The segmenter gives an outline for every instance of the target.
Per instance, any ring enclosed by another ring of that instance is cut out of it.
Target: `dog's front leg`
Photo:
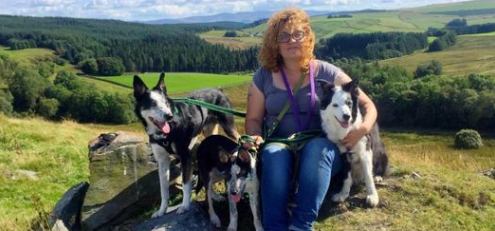
[[[342,188],[340,192],[332,196],[332,201],[337,202],[342,202],[346,200],[348,198],[352,184],[352,170],[351,166],[352,156],[354,154],[348,153],[343,153],[345,154],[341,154],[343,158],[342,159],[342,169],[341,171],[345,174],[343,182]]]
[[[370,206],[374,207],[378,205],[379,201],[379,197],[374,183],[372,169],[372,154],[371,150],[369,151],[365,151],[361,157],[362,171],[363,177],[366,185],[367,195],[366,201]]]
[[[230,187],[231,187],[229,182],[227,182],[226,181],[229,206],[230,220],[229,225],[227,229],[227,231],[235,231],[237,230],[238,222],[238,215],[236,205],[232,196]]]
[[[169,154],[165,150],[165,149],[157,144],[151,144],[152,150],[155,157],[158,163],[158,169],[160,185],[161,201],[159,210],[155,212],[151,217],[154,218],[160,217],[164,215],[167,209],[169,197],[169,171],[170,163]]]
[[[182,176],[183,184],[182,190],[183,192],[183,199],[181,207],[177,210],[177,214],[182,214],[188,211],[190,207],[192,188],[192,184],[191,180],[192,174],[192,160],[191,155],[192,155],[187,147],[185,147],[181,150],[179,150],[181,159]]]
[[[216,228],[220,228],[221,227],[221,223],[216,213],[215,212],[213,202],[213,198],[215,194],[213,187],[213,183],[211,179],[211,177],[208,181],[206,192],[208,203],[208,212],[210,217],[210,221]]]
[[[258,193],[259,188],[259,184],[256,183],[255,187],[253,187],[254,191],[250,192],[249,193],[250,205],[253,216],[253,220],[255,228],[256,231],[262,231],[264,230],[260,219],[259,206],[259,191]]]

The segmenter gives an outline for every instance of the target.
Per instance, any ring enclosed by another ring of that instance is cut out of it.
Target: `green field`
[[[402,32],[423,32],[430,27],[440,28],[444,27],[446,23],[454,19],[462,17],[457,15],[441,14],[443,12],[465,10],[488,9],[495,9],[495,1],[471,1],[445,4],[438,4],[422,7],[380,12],[354,13],[350,13],[351,18],[328,18],[325,16],[318,16],[310,18],[317,40],[330,37],[338,33],[356,33],[387,32],[395,31]],[[242,38],[224,38],[225,29],[216,31],[201,33],[200,36],[209,42],[217,44],[222,44],[236,49],[250,47],[260,43],[262,37]],[[469,25],[495,22],[495,14],[485,14],[483,15],[477,15],[461,16],[467,20]],[[252,28],[236,31],[240,34],[245,33],[261,33],[266,30],[266,23]]]
[[[251,81],[252,75],[237,75],[231,74],[227,75],[199,73],[166,73],[165,81],[168,93],[173,94],[190,91],[201,88],[210,87],[223,87],[237,85]],[[117,83],[132,88],[133,84],[133,78],[134,74],[126,74],[118,77],[95,77],[95,78],[106,81]],[[160,73],[148,73],[139,75],[150,89],[157,84]]]
[[[364,204],[364,187],[354,190],[349,201],[340,205],[324,203],[316,229],[324,231],[349,230],[415,230],[490,231],[495,229],[495,180],[478,173],[495,165],[493,154],[495,149],[495,139],[489,138],[484,139],[485,146],[478,150],[453,150],[453,136],[450,132],[432,133],[408,131],[389,131],[385,128],[382,134],[391,159],[392,173],[378,189],[382,202],[377,208],[371,209]],[[72,185],[89,179],[87,142],[101,133],[121,130],[138,133],[145,136],[140,124],[117,126],[82,124],[66,121],[59,123],[49,122],[38,118],[24,119],[9,118],[0,114],[0,224],[1,230],[12,231],[26,231],[39,210],[35,210],[35,203],[39,198],[43,210],[50,211],[62,194]],[[246,91],[245,87],[225,90],[236,106],[239,100],[245,101]],[[21,176],[15,172],[19,169],[37,172],[38,179],[34,180]],[[247,231],[247,220],[242,218],[240,231]],[[420,178],[411,177],[415,174],[419,174]],[[219,207],[227,209],[226,203]],[[238,121],[238,126],[242,126],[242,121]],[[248,209],[240,211],[248,213]]]
[[[476,36],[472,35],[466,36],[458,36],[456,45],[443,51],[437,52],[431,52],[419,51],[409,55],[401,57],[380,61],[379,63],[383,65],[398,65],[404,67],[411,73],[413,73],[419,64],[429,63],[433,60],[437,60],[441,62],[443,66],[443,74],[450,76],[464,76],[475,73],[495,75],[495,36],[484,34],[484,36]]]

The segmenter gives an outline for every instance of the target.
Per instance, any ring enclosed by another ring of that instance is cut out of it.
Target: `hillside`
[[[353,191],[351,199],[342,205],[324,203],[317,226],[317,230],[331,231],[340,230],[468,230],[495,230],[495,223],[492,219],[495,215],[495,180],[481,175],[481,171],[495,166],[493,155],[495,148],[495,139],[485,137],[484,142],[485,146],[478,150],[455,150],[452,146],[453,140],[452,133],[446,132],[435,133],[422,131],[395,131],[385,129],[382,134],[391,159],[392,169],[391,176],[378,188],[382,203],[378,208],[370,209],[364,203],[364,187]],[[19,119],[0,116],[0,224],[1,230],[14,231],[27,230],[30,220],[36,216],[34,204],[39,197],[45,211],[49,211],[66,189],[72,185],[88,179],[87,141],[101,133],[122,130],[139,133],[144,135],[140,124],[117,126],[83,124],[67,121],[56,123],[35,118]],[[238,108],[245,101],[247,84],[242,87],[229,88],[225,90]],[[37,172],[38,180],[32,180],[15,174],[18,169]],[[241,118],[237,125],[242,126]]]
[[[43,48],[31,48],[19,50],[11,50],[7,47],[3,46],[0,46],[0,55],[5,55],[18,62],[23,63],[29,65],[35,65],[37,60],[41,60],[47,58],[54,58],[59,56],[54,54],[54,51],[49,49]],[[85,82],[94,86],[98,89],[102,91],[111,92],[126,92],[131,93],[130,89],[126,88],[113,84],[93,78],[80,78]],[[80,72],[75,66],[67,62],[63,66],[57,65],[55,67],[55,73],[52,77],[52,80],[59,71],[68,71],[74,73]]]
[[[346,13],[352,16],[351,18],[327,18],[327,16],[316,16],[311,18],[313,29],[316,35],[317,40],[330,37],[338,33],[354,33],[387,32],[393,31],[404,32],[423,32],[429,27],[442,28],[448,22],[457,18],[465,18],[470,25],[495,22],[495,1],[486,1],[473,1],[431,5],[423,7],[403,9],[390,11],[366,12],[352,12]],[[232,47],[248,47],[257,44],[252,38],[243,45],[241,43],[246,38],[223,38],[224,30],[219,30],[214,33],[210,32],[206,32],[198,34],[208,42],[223,44]],[[238,30],[238,34],[251,34],[262,33],[266,28],[266,22],[256,27],[242,30]],[[462,10],[473,10],[467,15]]]
[[[379,62],[380,64],[387,65],[398,65],[406,68],[408,72],[413,73],[418,65],[429,63],[433,60],[441,61],[443,68],[443,73],[448,76],[464,76],[475,73],[495,75],[495,36],[492,32],[488,34],[468,35],[458,36],[457,44],[452,47],[440,52],[433,52],[419,51],[411,55],[385,60]]]

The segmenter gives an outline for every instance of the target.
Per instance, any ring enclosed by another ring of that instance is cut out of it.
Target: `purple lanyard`
[[[286,88],[289,96],[289,100],[291,101],[293,107],[292,107],[295,118],[296,121],[298,126],[299,132],[303,131],[303,129],[300,118],[300,114],[299,109],[295,100],[291,86],[290,86],[283,68],[280,68],[281,72],[284,82]],[[308,128],[310,124],[311,120],[312,113],[315,105],[315,88],[313,72],[313,66],[311,61],[310,60],[309,69],[309,74],[311,90],[311,100],[310,109],[308,113],[307,114],[307,123],[305,128]]]

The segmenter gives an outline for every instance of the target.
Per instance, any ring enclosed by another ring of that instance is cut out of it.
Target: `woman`
[[[256,146],[263,142],[262,131],[263,126],[271,126],[279,115],[299,81],[303,78],[300,88],[291,101],[291,109],[287,110],[273,132],[271,137],[287,138],[292,134],[302,131],[320,129],[321,123],[319,116],[319,100],[313,96],[320,90],[319,84],[314,84],[314,79],[325,79],[338,85],[350,82],[351,78],[339,69],[331,64],[315,59],[313,53],[315,41],[315,37],[310,26],[309,17],[302,9],[290,8],[274,14],[268,22],[259,56],[262,67],[254,74],[253,82],[249,88],[245,131],[256,141],[245,146]],[[263,212],[263,223],[265,230],[311,230],[330,183],[330,178],[340,170],[340,155],[336,146],[325,138],[313,138],[299,152],[299,171],[296,176],[297,184],[293,185],[291,179],[294,169],[294,155],[288,147],[279,143],[267,143],[261,151],[262,171],[261,196]],[[370,131],[376,119],[377,115],[375,106],[366,94],[360,92],[359,100],[361,105],[365,110],[366,115],[361,126],[351,132],[341,142],[349,148],[353,147],[357,141]],[[294,192],[295,207],[290,209],[290,216],[287,207],[291,197]],[[297,189],[292,187],[298,185]]]

